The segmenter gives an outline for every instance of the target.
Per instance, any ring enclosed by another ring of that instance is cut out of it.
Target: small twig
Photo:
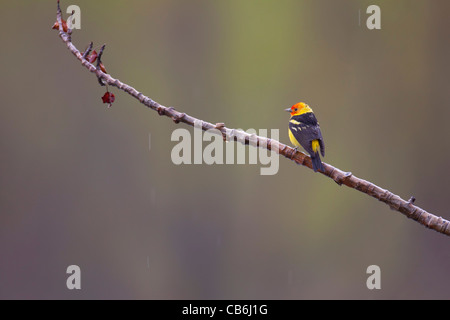
[[[83,53],[82,56],[83,59],[87,59],[87,58],[91,52],[93,47],[93,42],[90,42],[89,46],[86,49]]]
[[[67,31],[68,29],[67,33],[69,38],[69,41],[71,41],[72,34],[72,30],[73,31],[71,27],[72,25],[72,18],[75,12],[74,10],[73,10],[67,21]]]
[[[106,44],[104,44],[100,49],[99,53],[98,54],[97,61],[97,65],[96,66],[97,70],[105,71],[101,60]],[[98,81],[101,86],[105,86],[106,85],[100,77],[98,77]]]
[[[89,62],[72,43],[69,36],[62,30],[61,13],[58,0],[57,20],[59,24],[59,35],[66,46],[89,71],[96,74],[97,78],[106,85],[113,86],[129,94],[143,104],[153,110],[157,111],[159,115],[169,117],[176,123],[182,122],[191,126],[199,127],[204,131],[212,129],[216,129],[220,131],[225,140],[230,141],[237,141],[245,145],[247,145],[256,141],[256,146],[273,151],[293,161],[298,164],[312,169],[312,164],[311,159],[308,155],[275,140],[264,137],[249,134],[243,131],[234,129],[230,129],[221,123],[213,124],[193,117],[187,114],[179,112],[172,107],[166,107],[156,102],[130,86],[111,76],[101,70],[101,56],[105,46],[100,50],[96,67]],[[350,172],[345,172],[328,164],[323,163],[326,172],[320,172],[332,179],[339,185],[344,185],[362,192],[387,204],[390,208],[403,214],[407,217],[416,221],[426,227],[446,235],[450,237],[450,222],[447,220],[432,214],[414,205],[415,198],[413,196],[407,201],[387,190],[383,189],[368,181],[359,178],[355,176]]]
[[[63,34],[64,32],[63,30],[62,19],[60,5],[60,0],[57,0],[57,20],[59,28],[60,36],[62,32]],[[69,38],[66,39],[70,42],[72,40]]]

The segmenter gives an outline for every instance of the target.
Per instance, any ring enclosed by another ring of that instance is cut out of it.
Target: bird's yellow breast
[[[292,144],[297,147],[301,147],[300,143],[297,140],[290,129],[289,130],[289,137]]]

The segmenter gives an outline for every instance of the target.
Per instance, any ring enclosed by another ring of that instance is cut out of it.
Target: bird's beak
[[[288,108],[283,111],[290,112],[291,112],[291,108]]]

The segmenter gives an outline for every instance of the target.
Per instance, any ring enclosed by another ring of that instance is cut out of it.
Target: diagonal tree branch
[[[72,54],[74,54],[84,67],[96,75],[100,82],[117,88],[126,92],[143,104],[153,110],[157,111],[159,115],[169,117],[176,123],[182,122],[188,125],[205,130],[217,129],[211,132],[220,133],[225,140],[230,141],[237,141],[244,144],[271,150],[293,161],[298,164],[312,169],[312,162],[309,156],[273,139],[268,138],[247,133],[241,130],[229,129],[222,123],[213,124],[193,117],[184,113],[179,112],[172,107],[166,107],[153,100],[137,90],[104,72],[98,67],[86,60],[86,54],[83,55],[73,44],[71,40],[71,34],[64,31],[60,8],[58,0],[57,13],[57,19],[60,37]],[[447,220],[432,214],[414,205],[415,198],[413,196],[407,201],[389,191],[378,186],[370,182],[359,178],[355,176],[350,172],[345,172],[331,165],[324,163],[325,172],[320,172],[332,179],[339,185],[344,185],[362,192],[378,200],[387,204],[390,208],[403,214],[407,217],[416,221],[426,227],[446,235],[450,237],[450,222]],[[88,48],[92,48],[91,44]]]

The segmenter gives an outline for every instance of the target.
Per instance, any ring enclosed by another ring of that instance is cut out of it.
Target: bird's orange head
[[[285,109],[285,111],[290,112],[291,116],[294,116],[302,114],[308,112],[312,112],[311,108],[305,103],[304,102],[300,102],[298,103],[293,105],[292,107]]]

